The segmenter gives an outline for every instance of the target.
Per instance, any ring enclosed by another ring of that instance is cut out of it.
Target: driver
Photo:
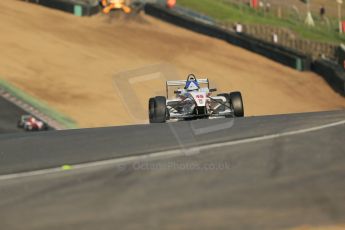
[[[200,89],[199,83],[198,82],[194,74],[189,74],[187,78],[186,84],[184,88],[185,90],[190,91],[196,91]]]

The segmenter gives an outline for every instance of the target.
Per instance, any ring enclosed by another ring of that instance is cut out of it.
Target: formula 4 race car
[[[17,124],[18,128],[22,128],[26,131],[39,131],[48,130],[48,126],[47,124],[31,115],[22,115]]]
[[[150,123],[163,123],[169,120],[183,120],[204,119],[224,117],[244,117],[244,111],[242,97],[240,92],[234,92],[218,94],[217,96],[211,96],[212,93],[216,91],[216,89],[209,89],[209,79],[198,79],[191,73],[186,80],[166,81],[166,88],[167,96],[158,96],[149,99],[149,119]],[[174,90],[175,97],[173,99],[169,99],[169,87],[180,87],[176,90]],[[202,85],[206,87],[199,87]]]

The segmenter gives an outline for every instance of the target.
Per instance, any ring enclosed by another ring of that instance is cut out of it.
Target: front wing
[[[183,100],[180,98],[173,99],[169,100],[167,100],[167,109],[169,113],[169,118],[172,119],[183,119],[192,118],[205,117],[212,118],[223,117],[232,116],[233,114],[233,110],[227,105],[226,104],[226,98],[222,96],[215,96],[209,98],[209,102],[210,108],[209,113],[205,115],[187,114],[183,114],[182,112],[183,104]]]

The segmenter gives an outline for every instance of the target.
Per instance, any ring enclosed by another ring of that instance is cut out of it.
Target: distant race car
[[[209,89],[209,79],[197,79],[193,74],[189,74],[187,80],[166,81],[166,88],[167,96],[158,96],[149,99],[149,119],[150,123],[163,123],[169,120],[180,120],[203,119],[222,117],[244,117],[244,110],[242,97],[240,92],[234,92],[218,94],[217,96],[211,96],[212,92],[216,92],[216,89]],[[179,87],[183,86],[185,87],[174,90],[175,98],[169,100],[169,87]],[[207,85],[204,87],[200,87],[200,85]]]
[[[17,125],[20,128],[22,128],[27,131],[39,131],[48,130],[48,126],[47,124],[31,115],[22,115]]]

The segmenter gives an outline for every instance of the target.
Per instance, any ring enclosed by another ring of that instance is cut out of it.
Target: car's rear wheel
[[[49,127],[45,122],[43,125],[43,130],[47,131],[49,128]]]
[[[230,104],[234,111],[234,113],[235,117],[243,117],[244,115],[244,109],[242,97],[240,92],[232,92],[229,94],[230,100]]]
[[[154,98],[151,98],[149,101],[149,109],[150,123],[162,123],[166,122],[167,117],[167,113],[166,98],[162,96],[158,96]],[[152,99],[154,100],[151,100]]]
[[[195,112],[196,114],[201,116],[204,115],[206,116],[207,115],[207,111],[206,106],[200,106],[202,107],[197,107],[195,108]]]

